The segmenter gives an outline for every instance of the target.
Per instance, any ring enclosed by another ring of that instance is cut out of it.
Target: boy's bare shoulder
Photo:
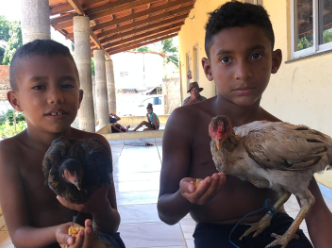
[[[211,120],[211,116],[213,116],[213,109],[212,107],[213,99],[209,99],[202,102],[190,105],[180,107],[174,110],[167,121],[166,130],[164,131],[176,129],[177,132],[192,133],[198,129],[202,128],[202,124],[207,123]]]
[[[104,136],[100,135],[100,134],[84,131],[72,128],[72,136],[73,138],[82,139],[97,139],[102,142],[109,147],[109,143]]]
[[[25,131],[13,137],[4,139],[5,140],[0,141],[0,165],[1,167],[7,165],[5,164],[9,164],[12,166],[20,164],[20,160],[23,160],[24,156],[24,148],[23,150],[24,143],[21,141],[24,140],[25,133]]]

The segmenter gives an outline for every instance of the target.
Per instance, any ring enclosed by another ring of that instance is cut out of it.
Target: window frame
[[[295,50],[295,46],[297,45],[296,41],[295,30],[295,26],[296,10],[295,6],[296,0],[291,0],[291,34],[291,58],[293,59],[297,59],[324,52],[330,50],[332,50],[332,42],[330,42],[323,44],[319,45],[319,24],[318,19],[320,18],[319,13],[319,0],[312,0],[313,4],[313,46],[302,50],[298,51]]]

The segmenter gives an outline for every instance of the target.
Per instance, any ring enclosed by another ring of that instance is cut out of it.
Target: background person
[[[147,115],[146,113],[147,119],[149,121],[142,121],[137,127],[133,129],[133,131],[137,131],[140,127],[144,126],[148,127],[143,130],[144,131],[155,130],[159,130],[160,124],[160,122],[158,116],[153,111],[153,106],[150,102],[147,107]]]
[[[206,100],[207,98],[201,95],[200,94],[201,90],[202,92],[203,90],[204,89],[199,87],[197,82],[193,82],[189,84],[189,88],[187,92],[190,93],[190,96],[186,98],[183,102],[183,106],[192,104]]]
[[[115,114],[111,113],[110,112],[109,119],[111,124],[112,132],[112,133],[127,132],[130,127],[130,125],[129,125],[126,127],[122,126],[118,121],[122,119]]]

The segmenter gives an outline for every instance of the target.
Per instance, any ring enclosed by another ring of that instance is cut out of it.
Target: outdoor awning
[[[103,49],[110,55],[125,51],[169,38],[176,36],[188,15],[190,11],[194,6],[195,0],[49,0],[51,20],[51,25],[69,39],[73,41],[73,17],[79,15],[87,16],[90,18],[91,36],[91,49]]]

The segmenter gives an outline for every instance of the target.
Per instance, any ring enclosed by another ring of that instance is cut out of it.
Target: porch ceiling
[[[49,0],[51,20],[51,25],[68,39],[73,40],[73,17],[79,15],[88,16],[90,20],[91,36],[90,34],[91,45],[91,49],[104,49],[110,55],[125,51],[169,38],[176,36],[188,15],[190,11],[194,6],[195,0]]]

